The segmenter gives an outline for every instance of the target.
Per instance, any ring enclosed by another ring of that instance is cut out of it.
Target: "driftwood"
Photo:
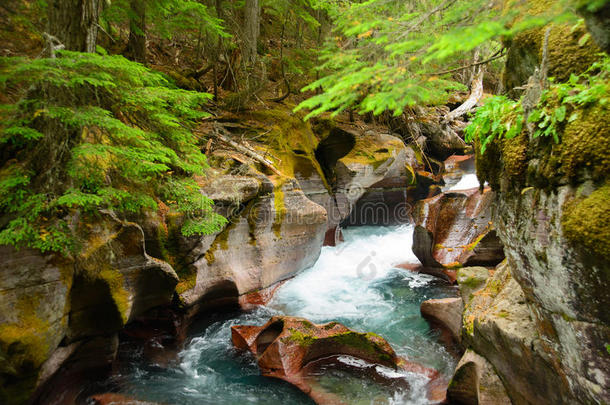
[[[471,92],[469,97],[464,103],[454,110],[450,112],[444,117],[443,122],[446,123],[450,122],[464,115],[469,112],[474,108],[481,98],[483,94],[483,79],[484,71],[482,68],[475,76],[472,81]]]
[[[232,140],[228,137],[229,133],[224,127],[216,123],[214,126],[214,136],[223,142],[229,145],[238,151],[251,158],[257,161],[266,167],[274,173],[279,176],[283,176],[281,172],[277,170],[272,162],[253,150],[242,145]]]

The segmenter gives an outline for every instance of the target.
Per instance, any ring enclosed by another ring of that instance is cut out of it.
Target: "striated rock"
[[[181,297],[185,305],[191,306],[196,303],[205,304],[213,298],[223,298],[223,291],[226,299],[232,297],[237,301],[237,296],[265,288],[293,276],[301,270],[313,265],[319,255],[327,227],[327,217],[324,208],[306,198],[302,191],[297,188],[294,181],[289,181],[274,190],[273,194],[261,196],[248,204],[214,240],[209,249],[191,265],[196,278],[193,287],[182,292]]]
[[[76,271],[70,299],[71,303],[69,329],[67,336],[68,340],[72,341],[88,336],[93,336],[117,331],[130,321],[154,307],[168,305],[171,301],[178,278],[172,267],[167,263],[149,256],[145,251],[143,231],[137,224],[121,221],[109,214],[99,221],[88,226],[86,237],[86,247],[76,259]]]
[[[414,230],[413,251],[425,268],[453,268],[473,264],[495,265],[504,258],[502,248],[494,234],[491,221],[491,206],[495,195],[487,187],[482,193],[475,189],[445,193],[422,201],[416,206],[414,216],[416,225]]]
[[[68,325],[69,293],[73,280],[73,267],[69,261],[58,255],[50,254],[42,254],[38,251],[30,249],[16,250],[9,246],[0,246],[0,296],[0,377],[0,402],[4,404],[24,403],[36,387],[40,368],[51,356],[62,340]]]
[[[420,309],[422,316],[426,319],[442,329],[449,331],[453,340],[457,342],[461,341],[462,314],[463,310],[463,305],[462,298],[456,298],[429,299],[421,303]]]
[[[452,403],[463,405],[491,405],[510,404],[511,401],[507,394],[502,382],[495,372],[492,365],[484,358],[471,350],[467,350],[460,360],[457,366],[453,377],[449,385],[447,393],[448,400]]]
[[[473,298],[464,309],[462,338],[465,345],[487,359],[501,379],[507,383],[506,390],[513,403],[524,404],[555,403],[571,403],[571,396],[565,382],[566,375],[550,351],[549,342],[539,333],[534,314],[528,305],[523,291],[512,275],[513,267],[504,261],[496,270],[493,277],[489,278],[484,288],[473,294]]]
[[[438,394],[438,373],[399,358],[389,344],[377,334],[355,332],[336,322],[332,322],[322,325],[316,325],[302,318],[280,316],[271,318],[264,326],[232,326],[232,341],[236,348],[250,351],[256,356],[262,375],[281,379],[294,385],[310,396],[318,404],[342,403],[340,399],[325,390],[315,382],[315,376],[322,360],[327,368],[338,355],[346,355],[394,369],[400,368],[413,372],[426,374],[430,379],[430,396]],[[384,377],[378,374],[374,379],[382,381]],[[375,373],[374,367],[368,371]]]

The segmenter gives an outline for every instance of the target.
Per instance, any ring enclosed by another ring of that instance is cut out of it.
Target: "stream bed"
[[[449,377],[457,363],[440,341],[440,336],[420,315],[420,303],[426,299],[456,296],[456,289],[433,277],[397,268],[398,264],[418,262],[411,250],[413,228],[410,224],[390,227],[355,227],[344,230],[345,242],[335,247],[324,247],[316,264],[282,285],[268,304],[246,313],[235,312],[215,315],[197,323],[190,330],[189,339],[180,354],[178,364],[168,368],[148,364],[137,351],[130,353],[128,363],[114,379],[119,383],[121,392],[139,399],[170,404],[313,404],[307,396],[285,382],[261,376],[252,354],[238,352],[232,347],[230,327],[239,324],[262,325],[273,315],[302,316],[316,323],[337,321],[359,332],[374,332],[384,337],[399,355],[411,361],[437,369],[444,377]],[[331,369],[320,375],[320,384],[351,404],[426,404],[425,377],[410,373],[387,370],[388,376],[403,381],[395,387],[379,386],[350,372]],[[359,360],[342,355],[339,360],[353,367],[359,367]],[[410,388],[406,390],[405,379]]]

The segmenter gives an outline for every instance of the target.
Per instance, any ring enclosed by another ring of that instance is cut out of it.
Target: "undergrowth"
[[[201,107],[211,95],[178,89],[163,76],[120,56],[109,56],[100,48],[98,55],[62,51],[53,59],[0,58],[0,87],[7,96],[0,99],[0,171],[0,243],[68,254],[78,248],[74,228],[78,216],[93,215],[103,209],[126,215],[144,210],[155,210],[160,202],[185,215],[182,231],[185,235],[213,233],[227,221],[212,211],[212,201],[202,195],[193,175],[203,175],[207,166],[206,157],[201,151],[200,142],[190,130],[194,122],[206,116]]]

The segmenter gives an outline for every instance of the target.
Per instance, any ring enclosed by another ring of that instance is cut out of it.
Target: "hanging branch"
[[[474,63],[464,66],[453,69],[438,72],[426,73],[426,75],[431,75],[438,76],[459,71],[486,64],[493,61],[501,58],[505,56],[505,52],[503,52],[506,48],[502,48],[492,56],[486,60]]]

